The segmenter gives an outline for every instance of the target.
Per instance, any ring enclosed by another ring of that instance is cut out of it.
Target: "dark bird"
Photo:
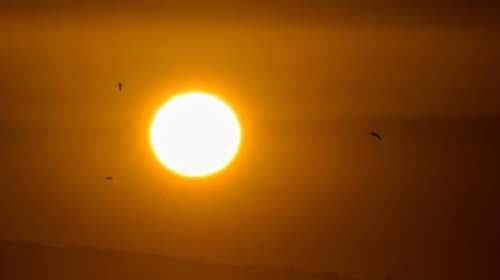
[[[122,89],[122,85],[123,85],[120,81],[118,84],[119,90],[121,93]]]
[[[112,180],[114,178],[112,177],[106,177],[105,180]]]
[[[368,133],[372,136],[377,137],[381,142],[382,140],[382,139],[380,135],[378,133],[374,132],[373,132]]]

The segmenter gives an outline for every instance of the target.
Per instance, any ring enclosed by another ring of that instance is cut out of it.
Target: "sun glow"
[[[154,119],[150,133],[152,146],[158,158],[167,168],[181,175],[197,177],[211,174],[220,170],[230,163],[236,154],[240,143],[241,133],[238,121],[230,107],[220,100],[210,95],[201,93],[189,93],[175,97],[169,101],[159,110]]]

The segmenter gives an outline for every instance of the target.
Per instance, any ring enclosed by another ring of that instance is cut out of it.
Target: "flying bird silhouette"
[[[372,136],[377,137],[381,142],[382,140],[382,139],[380,135],[378,133],[374,132],[373,132],[368,133]]]
[[[114,178],[112,177],[106,177],[105,180],[112,180]]]
[[[118,84],[119,90],[121,93],[122,89],[122,85],[123,85],[120,81]]]

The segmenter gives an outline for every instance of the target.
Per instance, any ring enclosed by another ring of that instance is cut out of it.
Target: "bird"
[[[378,133],[374,132],[369,132],[371,133],[367,133],[370,134],[372,136],[377,137],[381,142],[382,140],[382,139],[380,135]]]
[[[106,177],[105,180],[112,180],[114,178],[112,177]]]
[[[122,85],[123,85],[120,81],[118,84],[119,90],[121,93],[122,89]]]

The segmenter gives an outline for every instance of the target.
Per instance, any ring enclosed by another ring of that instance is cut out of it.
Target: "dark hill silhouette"
[[[343,276],[333,273],[311,273],[288,268],[273,268],[261,265],[256,265],[245,267],[241,267],[233,265],[217,264],[194,261],[181,260],[163,256],[122,252],[89,248],[61,248],[45,246],[36,244],[5,241],[0,241],[0,279],[19,280],[23,279],[52,280],[68,279],[77,280],[107,280],[114,279],[127,280],[131,279],[152,280],[160,279],[177,280],[227,280],[231,279],[246,280],[354,280],[348,276]]]

